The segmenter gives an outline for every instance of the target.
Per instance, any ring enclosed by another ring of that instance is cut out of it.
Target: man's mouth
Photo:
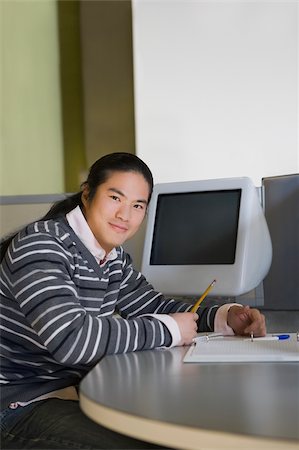
[[[120,224],[109,223],[112,228],[117,232],[123,233],[128,231],[128,227],[125,226]]]

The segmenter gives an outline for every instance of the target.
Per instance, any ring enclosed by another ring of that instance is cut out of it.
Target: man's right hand
[[[193,340],[197,335],[197,321],[199,317],[197,313],[184,312],[182,313],[175,313],[170,315],[177,323],[180,330],[181,336],[181,340],[179,345],[188,345],[192,344]]]

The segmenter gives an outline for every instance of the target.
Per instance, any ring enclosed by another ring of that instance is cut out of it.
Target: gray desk
[[[118,355],[107,356],[89,373],[81,383],[80,402],[82,410],[93,420],[109,428],[137,438],[180,449],[251,449],[267,449],[276,450],[299,449],[299,363],[286,363],[186,364],[181,361],[187,349],[182,347],[168,350],[157,350]]]

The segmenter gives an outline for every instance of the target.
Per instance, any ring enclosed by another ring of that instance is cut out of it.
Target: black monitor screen
[[[240,189],[214,191],[161,194],[158,197],[150,262],[153,265],[185,265],[234,264],[235,258],[241,193]]]

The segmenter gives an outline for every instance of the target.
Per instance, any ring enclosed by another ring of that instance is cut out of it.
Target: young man
[[[97,425],[82,414],[78,406],[77,386],[84,375],[104,356],[108,354],[150,349],[163,346],[189,345],[198,331],[219,331],[228,333],[264,335],[266,331],[264,317],[257,310],[234,305],[224,305],[217,308],[201,308],[195,313],[189,312],[192,305],[166,298],[154,289],[138,271],[134,270],[130,256],[123,251],[122,244],[136,232],[144,219],[153,188],[153,180],[149,168],[136,156],[125,153],[116,153],[105,156],[94,163],[80,192],[54,206],[43,219],[28,225],[15,236],[2,243],[1,283],[2,309],[1,337],[2,353],[2,448],[151,448],[155,446],[119,435]]]

